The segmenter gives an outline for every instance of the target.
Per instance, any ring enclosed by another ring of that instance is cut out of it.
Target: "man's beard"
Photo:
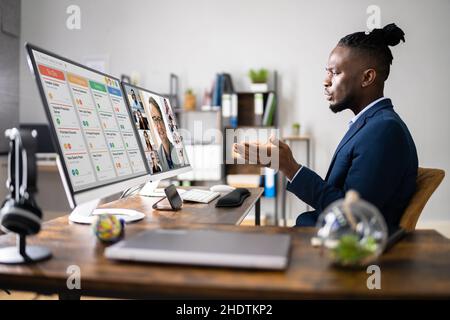
[[[333,113],[337,113],[345,110],[349,108],[353,103],[354,98],[352,95],[348,95],[341,101],[334,104],[330,104],[329,108]]]

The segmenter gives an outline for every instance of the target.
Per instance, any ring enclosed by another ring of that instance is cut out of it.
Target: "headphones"
[[[0,224],[2,229],[7,232],[13,232],[22,235],[33,235],[40,231],[42,215],[42,211],[34,201],[33,194],[37,192],[36,157],[35,158],[37,132],[34,130],[26,130],[13,128],[5,131],[5,135],[10,139],[10,150],[8,158],[8,179],[6,183],[10,193],[5,200],[0,211]]]

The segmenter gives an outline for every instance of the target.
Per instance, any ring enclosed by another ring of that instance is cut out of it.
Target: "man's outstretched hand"
[[[268,142],[264,143],[254,142],[237,143],[233,145],[233,150],[242,158],[246,160],[246,163],[255,164],[269,167],[274,169],[278,169],[284,173],[288,179],[292,179],[296,172],[300,169],[301,165],[296,162],[288,145],[272,136],[271,136]]]

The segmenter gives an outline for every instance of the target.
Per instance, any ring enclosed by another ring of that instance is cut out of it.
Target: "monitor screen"
[[[169,99],[152,92],[129,84],[123,83],[124,90],[133,119],[143,146],[146,158],[152,175],[186,167],[189,167],[188,159],[176,121],[174,113],[171,107]]]
[[[51,127],[56,135],[60,156],[64,158],[63,164],[71,182],[72,192],[75,193],[145,175],[149,172],[139,140],[129,111],[126,105],[119,80],[34,47],[29,47],[29,53],[44,102]]]

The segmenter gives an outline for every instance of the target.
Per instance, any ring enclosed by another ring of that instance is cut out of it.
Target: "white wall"
[[[382,25],[392,22],[396,23],[406,32],[406,42],[393,49],[394,60],[390,78],[387,83],[386,95],[392,98],[397,111],[409,126],[417,146],[421,166],[443,168],[450,174],[450,129],[448,125],[450,118],[448,79],[450,68],[450,44],[448,31],[450,27],[450,0],[363,1],[359,0],[344,1],[248,0],[196,0],[186,1],[164,0],[95,1],[81,0],[22,0],[22,42],[29,41],[81,62],[88,56],[109,55],[109,72],[118,76],[122,73],[141,72],[141,84],[156,91],[167,92],[169,72],[174,72],[181,77],[182,88],[191,87],[198,93],[209,87],[215,73],[221,71],[230,71],[239,90],[245,88],[247,70],[252,67],[264,67],[278,70],[281,77],[281,124],[286,131],[292,122],[299,121],[314,138],[313,160],[315,169],[324,177],[333,152],[347,128],[347,123],[352,114],[348,111],[335,115],[330,112],[323,97],[322,81],[328,54],[340,38],[349,33],[366,29],[366,7],[372,3],[381,7]],[[44,114],[22,52],[21,75],[21,120],[25,122],[45,121]],[[450,180],[448,176],[427,206],[423,215],[425,220],[450,220]],[[65,27],[67,5],[76,4],[81,7],[82,19],[81,30],[71,31]]]

